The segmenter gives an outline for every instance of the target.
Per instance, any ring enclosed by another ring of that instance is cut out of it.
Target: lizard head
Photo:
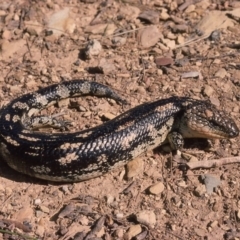
[[[183,115],[181,128],[181,132],[184,137],[195,138],[220,138],[218,139],[227,138],[233,138],[239,136],[239,130],[236,124],[232,118],[230,118],[228,114],[218,110],[215,106],[207,102],[201,101],[197,101],[192,104],[193,105],[189,104]]]

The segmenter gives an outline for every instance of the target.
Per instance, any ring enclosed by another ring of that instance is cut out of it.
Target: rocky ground
[[[63,118],[72,122],[69,132],[95,126],[141,103],[171,96],[188,96],[209,101],[228,113],[240,127],[239,91],[240,85],[240,58],[239,54],[240,16],[240,5],[238,1],[196,0],[191,1],[177,0],[128,1],[58,0],[31,1],[24,0],[4,1],[0,1],[0,15],[1,37],[0,43],[1,59],[0,91],[1,107],[17,96],[63,80],[84,79],[94,80],[110,86],[128,101],[129,105],[123,107],[108,99],[89,97],[62,101],[46,110],[42,114],[60,113]],[[84,182],[69,184],[57,184],[32,178],[18,173],[11,169],[1,159],[0,178],[0,239],[62,239],[93,239],[130,239],[240,239],[240,224],[239,166],[237,163],[229,165],[224,164],[208,169],[181,170],[167,149],[162,148],[146,153],[133,161],[124,168],[118,169],[103,176]],[[196,162],[217,159],[221,162],[226,157],[235,157],[239,155],[239,138],[228,140],[191,140],[186,142],[181,161]],[[55,130],[47,129],[50,133]]]

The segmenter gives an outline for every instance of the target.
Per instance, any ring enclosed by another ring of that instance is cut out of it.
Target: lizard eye
[[[209,120],[209,122],[212,126],[220,128],[224,126],[218,122],[214,120]]]

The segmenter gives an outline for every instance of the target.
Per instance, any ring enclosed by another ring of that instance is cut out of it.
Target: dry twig
[[[240,156],[236,156],[238,157],[230,157],[218,159],[208,160],[205,161],[191,162],[186,163],[187,165],[190,169],[203,168],[210,168],[224,165],[229,164],[236,163],[240,163]]]

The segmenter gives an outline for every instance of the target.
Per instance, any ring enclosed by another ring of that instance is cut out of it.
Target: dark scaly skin
[[[52,181],[69,182],[81,181],[99,176],[117,167],[122,166],[129,161],[146,151],[154,148],[162,144],[171,134],[183,138],[201,137],[204,138],[230,138],[238,136],[239,131],[234,121],[225,114],[217,110],[214,106],[207,102],[183,97],[174,97],[140,105],[122,114],[114,119],[94,128],[73,133],[64,133],[48,134],[32,131],[26,128],[23,124],[25,118],[63,98],[73,97],[83,95],[94,95],[112,98],[119,102],[124,102],[120,97],[109,88],[103,85],[93,82],[78,80],[53,85],[33,93],[24,95],[12,101],[1,111],[0,124],[1,155],[8,164],[17,171],[39,178]],[[173,144],[176,149],[180,147]]]

